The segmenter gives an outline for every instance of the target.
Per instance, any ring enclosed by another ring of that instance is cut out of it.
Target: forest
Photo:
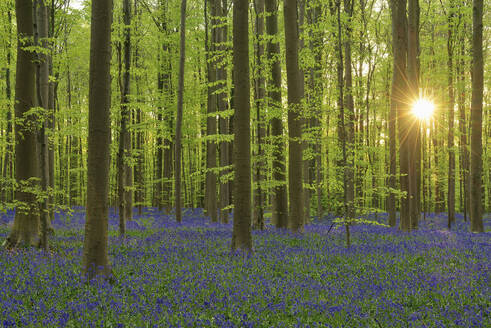
[[[10,327],[491,327],[491,60],[491,0],[0,0],[0,325]]]

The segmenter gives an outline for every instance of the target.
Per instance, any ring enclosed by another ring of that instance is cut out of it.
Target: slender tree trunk
[[[207,59],[208,81],[207,108],[207,133],[208,139],[217,134],[217,124],[216,115],[217,107],[216,86],[214,85],[217,79],[215,52],[216,46],[216,37],[217,33],[216,22],[216,1],[220,0],[205,0],[210,4],[211,10],[211,42],[208,46],[208,29],[206,29],[206,35],[207,39],[205,42]],[[207,140],[206,155],[207,168],[206,175],[205,208],[208,215],[214,223],[217,221],[217,183],[216,168],[217,146],[214,140]],[[208,22],[205,12],[205,22]]]
[[[297,0],[284,0],[284,20],[291,23],[285,25],[286,66],[287,70],[288,94],[288,103],[289,107],[288,112],[289,150],[289,163],[288,167],[289,173],[288,177],[289,183],[289,217],[288,224],[290,229],[294,232],[303,232],[304,218],[303,176],[302,167],[303,162],[302,153],[302,130],[301,107],[301,101],[303,97],[302,86],[299,84],[303,81],[299,67],[298,56],[298,41],[299,37],[297,15]]]
[[[447,48],[448,60],[447,58],[448,76],[449,110],[449,115],[448,148],[449,152],[448,183],[448,194],[447,192],[448,199],[447,203],[448,209],[448,228],[451,229],[451,225],[455,220],[455,161],[454,138],[454,112],[455,100],[454,93],[453,74],[454,70],[453,66],[453,52],[454,46],[453,33],[454,25],[453,21],[454,17],[453,6],[453,2],[450,2],[450,11],[448,19],[447,42]]]
[[[473,51],[472,80],[471,126],[471,145],[470,178],[470,206],[471,232],[484,232],[482,209],[483,209],[482,196],[482,123],[483,101],[483,83],[484,79],[483,75],[484,71],[483,66],[483,42],[482,38],[483,32],[483,0],[473,0],[473,23],[472,46]]]
[[[346,112],[344,123],[345,136],[346,140],[344,154],[345,152],[345,177],[346,181],[345,185],[346,191],[345,201],[346,213],[346,224],[347,246],[350,246],[349,226],[351,225],[351,220],[355,219],[355,202],[354,173],[354,161],[355,155],[354,150],[355,146],[354,125],[354,105],[352,85],[352,73],[351,36],[352,32],[351,21],[353,13],[353,4],[352,0],[344,0],[344,8],[347,18],[346,36],[344,41],[345,55],[345,100],[344,98]]]
[[[131,31],[130,27],[131,21],[131,11],[130,0],[123,0],[123,7],[124,40],[123,49],[123,76],[121,88],[121,114],[119,139],[118,162],[118,188],[119,210],[119,233],[121,237],[125,235],[127,215],[127,208],[130,204],[127,203],[127,193],[126,188],[129,183],[128,179],[127,171],[130,170],[127,163],[129,153],[128,144],[131,144],[131,136],[128,127],[131,118],[129,106],[130,84],[131,54]]]
[[[408,192],[408,196],[410,229],[418,229],[419,210],[418,197],[419,190],[417,173],[419,172],[418,168],[419,154],[420,150],[419,134],[420,125],[417,117],[411,114],[406,118],[407,128],[407,146],[409,151],[408,156]],[[409,93],[409,103],[412,104],[419,98],[419,74],[418,69],[419,11],[419,0],[408,0],[408,36],[407,59],[407,74]]]
[[[47,122],[44,118],[38,135],[39,145],[39,157],[41,184],[41,190],[47,195],[40,202],[41,236],[40,245],[46,252],[48,249],[48,224],[49,220],[48,215],[48,200],[47,198],[49,174],[46,130]],[[37,53],[36,82],[36,90],[38,106],[43,108],[46,113],[48,110],[49,84],[49,56],[40,52]],[[35,29],[35,45],[48,50],[48,21],[47,8],[43,0],[37,0],[34,5]]]
[[[222,63],[217,68],[217,80],[218,84],[217,101],[218,110],[221,112],[219,120],[219,126],[220,134],[225,136],[228,135],[229,125],[228,117],[223,117],[222,111],[223,113],[227,108],[226,90],[227,84],[227,69],[225,65],[226,61],[226,46],[228,31],[226,24],[227,0],[216,0],[216,11],[220,19],[219,24],[222,26],[216,29],[217,36],[216,36],[218,44],[217,49],[220,53],[218,62]],[[229,204],[229,183],[226,179],[226,175],[230,172],[225,167],[229,166],[229,142],[225,141],[221,141],[219,146],[220,148],[219,156],[220,172],[220,211],[220,221],[224,223],[228,223],[228,210],[226,208]]]
[[[175,149],[175,170],[174,174],[175,178],[175,198],[176,220],[179,224],[182,220],[181,203],[181,150],[182,126],[183,106],[184,84],[185,54],[185,34],[186,12],[186,0],[182,0],[181,5],[181,15],[180,38],[180,55],[179,66],[178,97],[177,104]]]
[[[4,167],[3,168],[4,176],[7,180],[7,184],[2,188],[4,192],[3,196],[6,203],[13,199],[12,191],[13,181],[13,170],[14,168],[12,163],[13,159],[13,148],[12,113],[12,107],[11,76],[11,65],[12,31],[12,9],[9,1],[7,12],[8,23],[7,21],[7,47],[5,77],[7,107],[6,122],[7,120],[6,143],[7,145],[3,160]]]
[[[93,0],[92,5],[90,62],[89,77],[89,125],[88,148],[87,212],[83,257],[83,268],[89,279],[98,274],[108,277],[111,272],[108,257],[108,201],[109,179],[110,151],[109,145],[111,136],[110,119],[111,86],[110,79],[111,45],[112,0]]]
[[[458,88],[459,131],[460,135],[459,143],[461,167],[461,178],[462,188],[461,193],[463,192],[462,210],[464,214],[464,220],[467,221],[467,215],[469,212],[469,201],[470,197],[469,188],[469,155],[467,137],[467,121],[466,110],[467,110],[465,102],[466,96],[466,89],[465,85],[466,81],[465,76],[465,33],[461,33],[460,41],[460,52],[459,63],[456,67],[459,81]],[[464,30],[466,29],[464,23]]]
[[[235,172],[234,195],[234,216],[232,242],[232,251],[240,250],[252,252],[251,220],[251,173],[250,142],[250,88],[249,65],[249,44],[248,21],[248,0],[235,0],[233,10],[233,58],[234,68],[233,72],[234,86],[234,102],[235,110],[234,121],[234,162]]]
[[[396,195],[394,191],[397,189],[397,181],[396,177],[397,173],[397,157],[396,148],[397,138],[396,134],[397,134],[396,126],[397,108],[396,103],[393,99],[391,93],[394,92],[394,85],[392,85],[392,89],[389,94],[389,78],[387,78],[387,95],[390,100],[388,119],[389,147],[389,172],[388,183],[389,193],[387,199],[387,208],[389,217],[388,222],[391,227],[396,227]],[[387,74],[389,76],[389,68]],[[394,9],[392,7],[392,12]],[[394,15],[395,13],[391,14]]]
[[[265,0],[254,0],[254,5],[256,16],[256,43],[255,47],[256,52],[255,56],[256,64],[255,91],[256,115],[257,119],[256,124],[256,132],[257,152],[255,162],[255,183],[258,185],[254,191],[254,212],[253,227],[256,229],[264,229],[264,197],[262,187],[264,176],[264,158],[263,141],[265,137],[264,118],[265,97],[266,93],[265,86],[265,79],[263,58],[264,56],[264,47],[263,43],[265,26],[264,22]]]
[[[55,199],[53,194],[55,191],[55,164],[54,166],[55,159],[54,138],[48,141],[48,166],[49,164],[48,173],[49,179],[48,184],[53,193],[49,195],[48,202],[49,206],[48,210],[49,216],[49,229],[52,230],[51,223],[54,219],[54,203]],[[55,95],[57,80],[56,76],[54,81],[50,81],[49,84],[48,107],[49,111],[48,118],[48,127],[53,134],[55,130]],[[51,3],[48,9],[49,11],[49,20],[48,37],[53,39],[55,30],[55,5],[54,0],[51,0]],[[49,67],[49,75],[53,77],[53,62],[54,48],[52,42],[50,46]]]
[[[163,156],[163,131],[162,127],[163,123],[163,116],[162,112],[163,110],[162,105],[159,105],[157,111],[158,109],[157,118],[157,131],[156,150],[157,154],[156,159],[155,178],[156,182],[154,198],[154,204],[157,206],[159,211],[162,211],[162,184]],[[158,93],[160,97],[160,101],[162,102],[164,97],[163,89],[164,85],[163,77],[163,73],[159,70],[157,77],[157,83]],[[161,64],[160,70],[163,69]]]
[[[278,31],[278,4],[277,0],[265,0],[266,12],[266,31],[269,36],[267,46],[267,50],[268,60],[271,64],[271,73],[268,83],[268,97],[271,103],[269,105],[274,108],[274,115],[271,119],[271,133],[273,149],[273,161],[272,165],[274,186],[273,189],[272,212],[272,220],[277,228],[287,228],[288,220],[288,207],[287,193],[285,181],[285,164],[282,115],[281,74],[280,45],[277,39]]]

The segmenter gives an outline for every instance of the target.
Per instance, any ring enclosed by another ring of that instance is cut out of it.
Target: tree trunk
[[[233,58],[234,68],[233,72],[234,86],[234,104],[235,108],[234,121],[234,162],[235,172],[234,195],[234,216],[232,242],[232,251],[239,250],[252,252],[251,220],[251,169],[250,146],[250,92],[249,59],[248,6],[248,0],[235,0],[233,10]]]
[[[286,66],[287,70],[288,98],[288,107],[289,155],[288,175],[289,185],[289,216],[288,223],[289,227],[292,232],[303,232],[304,218],[303,176],[302,167],[302,134],[301,101],[303,97],[302,86],[299,84],[303,81],[299,67],[298,56],[298,41],[299,37],[297,15],[297,0],[284,0],[284,20],[291,23],[285,25]]]
[[[352,84],[352,67],[351,44],[351,37],[352,32],[351,21],[353,13],[353,4],[352,0],[344,0],[344,9],[347,17],[346,36],[344,43],[345,53],[345,97],[344,101],[345,105],[345,114],[344,126],[346,142],[344,151],[345,155],[344,161],[345,163],[345,189],[345,202],[347,245],[350,246],[349,237],[349,227],[352,221],[355,217],[355,202],[354,173],[354,159],[355,155],[354,150],[355,146],[354,131],[354,106]]]
[[[408,157],[408,195],[410,229],[418,229],[419,209],[420,207],[418,203],[419,198],[418,193],[419,193],[417,172],[419,172],[418,168],[420,147],[419,136],[420,123],[415,115],[409,114],[406,119],[407,127],[407,149],[409,150]],[[408,37],[407,60],[407,74],[409,93],[409,103],[412,104],[419,98],[419,83],[418,60],[419,20],[419,0],[408,0]]]
[[[37,118],[31,115],[26,117],[25,113],[35,106],[35,76],[34,53],[25,48],[33,45],[32,42],[34,34],[33,13],[32,0],[16,0],[17,36],[18,34],[15,97],[15,178],[19,185],[15,194],[16,201],[21,203],[16,210],[13,227],[6,241],[6,247],[15,247],[19,245],[33,246],[39,242],[39,213],[36,201],[36,195],[26,189],[34,186],[33,178],[38,178],[39,174],[37,140],[37,132],[33,127],[34,122]]]
[[[216,25],[216,6],[215,2],[220,0],[208,0],[211,8],[211,41],[209,46],[208,43],[208,29],[206,29],[206,39],[205,43],[206,49],[208,77],[207,110],[207,133],[208,139],[216,135],[217,129],[216,110],[217,112],[217,98],[215,93],[216,89],[215,83],[217,79],[215,52],[217,31]],[[217,182],[216,169],[217,146],[214,140],[207,139],[206,156],[207,167],[206,174],[205,208],[208,216],[210,216],[213,222],[217,222]],[[205,14],[205,22],[207,22],[206,13]],[[213,56],[210,58],[210,53]]]
[[[473,0],[473,12],[472,57],[473,61],[472,70],[472,92],[471,115],[471,154],[470,177],[470,206],[471,232],[484,232],[482,209],[483,208],[482,199],[482,122],[483,100],[483,42],[482,38],[483,30],[483,0]]]
[[[227,84],[227,73],[225,56],[226,58],[226,46],[228,31],[226,26],[227,14],[227,0],[216,0],[216,11],[220,19],[219,24],[222,26],[216,29],[217,36],[216,36],[218,44],[217,49],[220,53],[218,62],[222,63],[217,68],[217,79],[218,85],[217,100],[218,112],[224,112],[227,108],[226,90]],[[228,210],[226,208],[229,204],[229,183],[226,179],[226,175],[230,172],[224,168],[229,165],[229,142],[221,140],[219,147],[220,147],[219,157],[220,171],[220,212],[220,221],[224,223],[228,223]],[[221,113],[219,120],[219,126],[220,134],[224,136],[228,135],[229,126],[228,118]]]
[[[13,180],[13,167],[12,163],[13,153],[12,108],[11,76],[11,64],[12,32],[12,14],[10,2],[9,3],[7,13],[8,22],[7,23],[8,29],[7,31],[8,35],[6,49],[7,47],[6,61],[5,78],[7,107],[6,122],[7,120],[6,143],[7,145],[3,160],[4,168],[3,166],[4,177],[7,181],[3,190],[4,194],[2,195],[5,202],[10,202],[13,198],[12,192]]]
[[[98,274],[108,277],[111,272],[108,257],[108,200],[109,178],[110,152],[109,144],[111,135],[110,118],[111,88],[110,78],[111,44],[112,0],[93,0],[92,5],[89,80],[89,120],[88,153],[87,208],[83,257],[83,268],[89,279],[93,278]]]
[[[129,97],[130,93],[130,80],[131,58],[131,31],[130,27],[131,21],[131,11],[130,0],[123,0],[123,22],[124,26],[123,35],[124,41],[123,48],[123,77],[121,85],[121,112],[118,155],[118,188],[119,210],[119,233],[121,237],[125,235],[127,215],[127,195],[128,191],[126,189],[129,182],[127,179],[130,168],[127,163],[129,153],[128,145],[131,144],[131,136],[128,127],[130,119]],[[121,55],[120,57],[120,65],[121,63]]]
[[[264,179],[264,158],[263,141],[265,137],[264,118],[265,92],[265,76],[264,71],[265,65],[263,61],[264,53],[264,47],[263,43],[264,37],[264,22],[265,0],[254,0],[254,5],[256,16],[256,51],[255,55],[256,65],[255,88],[256,122],[256,134],[257,150],[255,162],[255,182],[257,186],[254,191],[254,209],[253,228],[264,230],[264,197],[262,188],[262,184]]]
[[[274,186],[273,188],[272,211],[272,220],[277,228],[287,228],[288,220],[288,204],[285,180],[285,168],[284,147],[283,132],[282,113],[281,76],[280,44],[277,39],[278,31],[278,4],[277,0],[265,0],[266,14],[266,31],[269,36],[267,46],[267,50],[268,60],[271,64],[271,74],[268,81],[268,98],[271,100],[269,106],[274,108],[271,120],[271,133],[273,149],[273,161],[272,165]]]
[[[181,18],[180,35],[180,50],[178,92],[177,107],[176,124],[175,155],[174,178],[175,176],[175,199],[176,221],[180,223],[182,221],[181,202],[181,149],[182,127],[183,105],[184,83],[185,55],[185,33],[186,11],[186,0],[182,0],[181,5],[181,13],[180,20]]]
[[[454,113],[455,99],[454,95],[453,72],[454,71],[453,64],[453,56],[454,42],[453,37],[454,21],[453,2],[450,2],[447,36],[447,48],[448,60],[447,58],[448,75],[449,117],[448,146],[449,156],[448,179],[448,191],[447,195],[448,199],[447,203],[448,209],[448,228],[451,229],[451,226],[455,220],[455,161],[454,138]]]
[[[41,236],[40,245],[46,252],[48,249],[48,240],[47,236],[48,232],[48,202],[47,195],[48,189],[49,171],[47,141],[46,132],[47,122],[44,118],[38,135],[39,145],[39,157],[41,185],[41,190],[45,193],[44,198],[40,202]],[[49,56],[40,52],[37,53],[36,82],[36,89],[38,106],[43,108],[47,115],[48,113],[49,83]],[[48,21],[47,8],[44,1],[36,0],[34,7],[34,16],[36,21],[35,30],[35,45],[48,50]]]
[[[408,125],[407,118],[408,110],[405,99],[406,81],[407,77],[406,72],[407,38],[407,33],[406,4],[406,0],[392,0],[392,22],[393,50],[394,56],[393,63],[392,98],[391,107],[393,106],[397,114],[398,133],[400,149],[400,154],[399,158],[400,164],[400,179],[401,191],[407,194],[401,198],[400,221],[400,228],[404,231],[410,231],[410,226],[409,199],[407,195],[409,194],[409,185],[408,177],[409,169],[408,165],[409,161],[409,146],[407,141]]]
[[[459,144],[460,151],[459,155],[460,159],[461,175],[461,182],[462,186],[461,191],[463,194],[462,210],[464,214],[464,220],[467,221],[467,216],[469,212],[469,202],[470,198],[469,187],[469,156],[467,136],[467,130],[466,99],[466,88],[465,67],[466,63],[465,58],[465,33],[461,33],[461,37],[459,38],[460,46],[460,53],[459,62],[456,66],[458,78],[458,99],[459,121],[459,131],[460,135]],[[464,30],[466,29],[464,23]]]

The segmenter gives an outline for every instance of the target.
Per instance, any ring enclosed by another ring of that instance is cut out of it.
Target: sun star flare
[[[433,102],[427,99],[423,98],[419,98],[419,99],[415,101],[412,107],[412,112],[418,119],[422,120],[429,119],[432,115],[434,111],[435,107],[435,106]]]

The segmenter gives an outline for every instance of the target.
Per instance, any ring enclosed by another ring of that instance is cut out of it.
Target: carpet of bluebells
[[[117,281],[112,284],[101,282],[85,284],[80,273],[85,215],[82,209],[76,209],[72,215],[57,213],[53,225],[57,234],[50,239],[52,248],[49,254],[36,250],[0,250],[0,327],[328,327],[491,327],[491,215],[485,215],[486,234],[472,234],[462,216],[457,216],[457,223],[450,232],[446,227],[446,217],[431,215],[421,223],[419,231],[408,234],[387,227],[372,225],[352,226],[352,247],[345,248],[344,228],[338,225],[330,231],[331,221],[328,217],[307,226],[305,234],[296,235],[267,226],[266,231],[253,231],[254,253],[251,257],[230,253],[232,226],[213,223],[203,217],[201,210],[187,210],[182,224],[175,223],[172,216],[163,215],[154,209],[145,209],[144,213],[128,223],[128,237],[122,241],[117,235],[117,215],[110,215],[110,258]],[[5,238],[13,218],[13,213],[0,214],[0,241]],[[386,222],[386,214],[368,219]]]

